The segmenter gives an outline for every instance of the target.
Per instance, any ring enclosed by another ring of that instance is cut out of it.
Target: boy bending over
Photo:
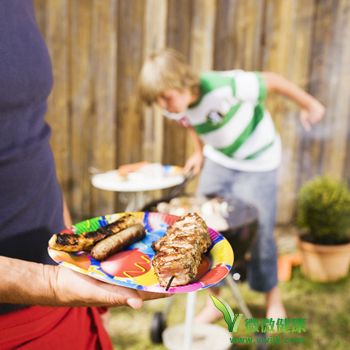
[[[267,318],[285,318],[286,314],[278,287],[277,270],[277,252],[273,233],[276,215],[277,171],[281,161],[281,142],[271,117],[264,104],[267,93],[273,92],[281,94],[293,101],[301,108],[300,120],[307,131],[323,117],[325,109],[320,102],[288,80],[278,74],[270,72],[248,72],[240,70],[206,72],[200,75],[194,73],[181,54],[171,49],[164,49],[149,56],[142,68],[139,80],[139,91],[142,101],[149,105],[156,103],[163,109],[164,116],[181,122],[183,126],[187,127],[195,145],[195,152],[186,162],[185,171],[191,170],[197,175],[202,168],[198,191],[200,195],[215,194],[224,198],[237,197],[255,206],[258,210],[259,220],[257,238],[252,247],[251,258],[248,268],[248,280],[250,287],[254,290],[266,293],[266,310]],[[197,317],[198,322],[212,322],[221,316],[208,297],[207,307]],[[212,291],[218,295],[217,288]]]

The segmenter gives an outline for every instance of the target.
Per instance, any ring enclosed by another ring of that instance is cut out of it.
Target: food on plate
[[[152,261],[152,264],[161,286],[165,287],[174,286],[185,285],[192,281],[196,278],[197,272],[202,259],[202,255],[207,251],[211,244],[211,240],[208,231],[208,227],[202,218],[197,213],[189,213],[179,219],[172,225],[168,229],[165,235],[152,245],[156,253]]]
[[[49,241],[49,247],[53,249],[67,252],[90,251],[93,246],[100,241],[103,240],[112,235],[118,234],[120,232],[133,225],[140,224],[140,220],[132,215],[126,214],[114,222],[102,227],[95,231],[78,234],[62,233],[54,234]]]
[[[149,162],[143,161],[142,161],[140,162],[139,162],[127,164],[122,165],[117,169],[120,176],[125,177],[130,173],[138,171],[141,168],[150,163]]]
[[[137,182],[144,181],[153,180],[158,178],[161,179],[168,177],[183,175],[183,169],[177,166],[163,165],[160,163],[151,163],[144,161],[135,163],[122,165],[117,169],[116,176],[116,180],[123,181],[133,181]]]
[[[121,231],[116,234],[111,235],[104,239],[100,241],[92,248],[91,252],[91,256],[97,260],[104,260],[108,257],[114,254],[133,243],[144,238],[146,233],[142,224],[136,224]]]
[[[204,219],[208,226],[218,231],[226,231],[229,227],[227,220],[229,213],[233,209],[228,202],[221,198],[216,197],[214,198],[209,198],[198,196],[180,196],[172,199],[168,202],[161,202],[157,204],[157,211],[166,214],[181,216],[190,212],[196,212]]]
[[[53,249],[68,252],[88,251],[95,243],[102,239],[106,237],[106,234],[98,231],[94,231],[84,235],[73,234],[67,233],[62,233],[54,234],[49,241],[49,247]]]

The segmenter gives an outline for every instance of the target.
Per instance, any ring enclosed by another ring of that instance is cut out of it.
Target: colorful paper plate
[[[177,216],[158,213],[141,212],[131,213],[142,220],[146,231],[146,235],[144,239],[131,245],[122,251],[101,262],[94,259],[88,254],[83,252],[75,253],[67,253],[49,248],[48,251],[51,258],[59,264],[102,281],[112,284],[145,291],[165,293],[165,288],[160,286],[152,266],[151,261],[155,253],[152,247],[152,243],[156,241],[166,233],[167,227],[177,220]],[[212,229],[208,229],[212,243],[201,264],[199,270],[196,280],[192,283],[182,286],[177,286],[169,288],[168,293],[182,293],[191,292],[211,287],[218,283],[228,275],[233,263],[233,252],[231,246],[223,236]],[[115,214],[97,217],[76,224],[71,229],[62,231],[79,234],[86,232],[90,232],[117,220],[123,213]]]

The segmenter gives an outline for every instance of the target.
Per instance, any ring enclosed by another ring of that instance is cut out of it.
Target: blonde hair
[[[144,63],[139,76],[138,87],[138,94],[140,99],[149,106],[155,102],[156,102],[157,97],[166,90],[171,89],[181,89],[188,88],[194,92],[198,90],[199,86],[199,76],[193,72],[191,68],[182,54],[173,49],[166,48],[156,52],[152,53]]]

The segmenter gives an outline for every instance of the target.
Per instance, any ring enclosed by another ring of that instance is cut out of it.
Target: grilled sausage
[[[117,252],[121,250],[125,247],[145,237],[145,231],[143,225],[137,224],[123,230],[116,234],[110,236],[104,239],[99,242],[93,247],[91,251],[91,255],[94,259],[99,260],[104,260],[108,257]]]
[[[93,245],[93,240],[87,240],[84,236],[76,234],[60,233],[58,234],[54,234],[50,239],[48,244],[50,248],[63,251],[70,252],[76,252],[80,251],[87,250]]]
[[[98,230],[81,234],[74,234],[62,233],[54,234],[49,241],[49,247],[53,249],[69,252],[88,251],[92,248],[93,245],[109,236],[113,235],[133,225],[140,223],[140,219],[136,217],[129,214],[125,214],[117,220],[103,227],[100,227]]]

